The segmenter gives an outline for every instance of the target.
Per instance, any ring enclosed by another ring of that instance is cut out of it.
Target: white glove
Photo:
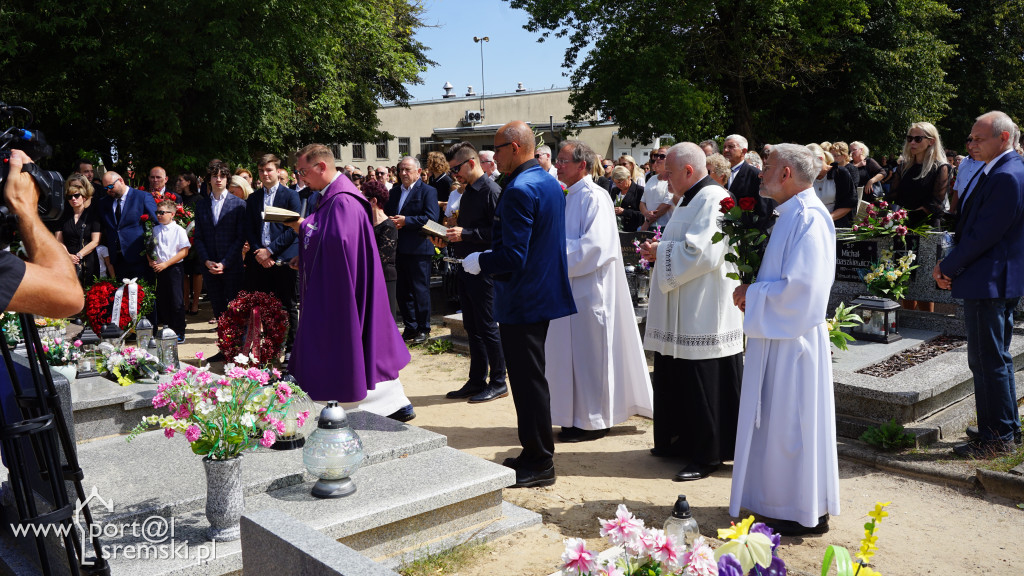
[[[462,262],[463,269],[468,273],[475,275],[478,275],[481,271],[481,267],[479,263],[480,252],[474,252],[465,257]],[[490,250],[483,252],[487,254]]]

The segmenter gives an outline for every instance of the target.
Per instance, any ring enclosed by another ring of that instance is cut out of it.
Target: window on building
[[[388,140],[381,138],[376,144],[376,159],[386,159],[389,157],[388,150]]]
[[[411,145],[410,138],[406,137],[399,137],[398,140],[398,153],[399,157],[403,157],[411,155]]]
[[[341,144],[334,144],[333,146],[332,144],[334,154],[336,159],[340,161],[341,159],[342,161],[342,151],[343,149]]]
[[[352,156],[354,160],[365,160],[365,155],[364,144],[360,143],[356,144],[355,143],[351,145],[352,151]]]

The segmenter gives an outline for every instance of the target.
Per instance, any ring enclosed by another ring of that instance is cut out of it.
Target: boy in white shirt
[[[158,222],[153,231],[156,259],[148,255],[149,264],[156,274],[157,281],[156,294],[157,319],[174,330],[178,336],[178,343],[185,342],[185,329],[186,325],[183,295],[183,268],[182,261],[187,255],[191,245],[185,230],[173,221],[178,205],[172,200],[163,200],[158,204],[156,213]]]

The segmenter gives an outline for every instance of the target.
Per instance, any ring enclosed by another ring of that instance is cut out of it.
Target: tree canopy
[[[419,75],[430,63],[424,46],[413,38],[423,9],[413,0],[152,0],[144,3],[127,0],[5,0],[0,7],[0,100],[30,108],[55,148],[55,159],[69,167],[79,151],[94,151],[110,162],[112,146],[123,159],[130,153],[137,167],[159,163],[169,167],[199,169],[214,157],[243,163],[266,151],[282,154],[311,141],[331,142],[374,141],[380,136],[376,111],[381,102],[407,103],[410,95],[403,84],[420,82]]]
[[[968,132],[976,114],[997,107],[1020,119],[1024,101],[1024,0],[849,0],[845,2],[724,0],[692,0],[668,3],[658,0],[508,0],[512,7],[524,9],[531,17],[525,29],[538,33],[540,42],[552,35],[571,39],[563,64],[571,80],[572,124],[608,118],[616,120],[623,136],[646,142],[663,132],[693,140],[737,132],[758,143],[783,140],[805,142],[827,139],[858,139],[885,150],[897,150],[909,124],[928,120],[951,132],[947,139],[956,142]]]

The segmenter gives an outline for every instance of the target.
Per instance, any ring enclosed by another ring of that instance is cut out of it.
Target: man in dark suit
[[[775,201],[769,198],[761,197],[759,193],[760,185],[760,170],[745,162],[748,143],[745,137],[734,133],[725,139],[722,154],[730,162],[731,170],[727,188],[737,201],[741,198],[753,198],[757,201],[754,211],[758,217],[759,228],[766,230],[771,224],[771,216],[776,206]]]
[[[554,448],[550,407],[550,393],[545,373],[545,342],[550,321],[577,312],[568,277],[565,225],[565,197],[558,182],[542,169],[534,156],[535,138],[530,128],[522,121],[513,121],[499,129],[494,138],[494,159],[508,179],[495,210],[491,252],[475,252],[466,256],[462,265],[469,274],[489,274],[495,278],[494,316],[500,325],[501,340],[517,415],[518,433],[523,449],[519,456],[505,460],[503,464],[516,470],[516,487],[546,486],[555,483],[553,459]]]
[[[954,447],[954,453],[965,457],[980,458],[1012,452],[1021,432],[1015,384],[1013,359],[1009,351],[1013,327],[1013,313],[1024,291],[1024,162],[1012,148],[1019,130],[1005,113],[992,111],[977,118],[968,141],[972,156],[986,163],[973,190],[960,201],[956,247],[933,268],[933,277],[941,288],[952,289],[953,298],[964,298],[963,310],[968,343],[968,363],[973,375],[978,426],[976,430],[968,430],[969,442]]]
[[[392,189],[384,209],[385,213],[391,217],[399,231],[396,254],[396,266],[397,276],[396,289],[398,302],[404,325],[403,339],[419,343],[425,342],[429,336],[430,326],[430,279],[431,261],[435,251],[434,246],[420,230],[428,220],[439,221],[439,208],[436,189],[421,181],[422,170],[419,162],[415,157],[407,156],[397,165],[401,184],[398,190]]]
[[[128,186],[119,174],[110,170],[103,175],[102,182],[104,190],[109,193],[98,198],[98,206],[102,224],[104,244],[109,250],[111,261],[119,275],[125,278],[140,277],[152,282],[154,278],[145,255],[145,231],[141,216],[146,215],[150,222],[156,223],[156,203],[150,194]]]
[[[235,298],[242,287],[244,270],[242,259],[242,251],[246,236],[246,202],[226,190],[230,172],[228,166],[218,162],[210,167],[209,178],[211,194],[209,198],[200,198],[196,206],[194,244],[215,318],[219,317],[227,308],[228,303]]]
[[[262,215],[267,205],[297,212],[301,209],[299,197],[295,191],[281,184],[279,178],[280,159],[274,154],[265,154],[258,160],[258,176],[262,186],[247,199],[247,237],[250,247],[245,263],[245,286],[247,290],[267,292],[276,295],[289,315],[289,328],[285,343],[286,354],[290,351],[298,318],[295,297],[296,272],[288,264],[298,253],[297,234],[285,224],[265,222]]]

